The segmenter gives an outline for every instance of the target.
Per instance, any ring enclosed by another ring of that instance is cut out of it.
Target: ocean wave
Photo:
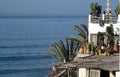
[[[27,60],[33,60],[46,59],[53,58],[51,56],[45,55],[36,55],[32,56],[12,56],[4,57],[0,57],[0,61],[14,61]]]
[[[24,72],[22,73],[29,72],[38,72],[46,70],[50,70],[50,68],[31,68],[27,69],[10,69],[0,70],[0,74],[10,74],[15,73],[13,74],[17,73],[21,73]]]
[[[64,38],[66,36],[55,36],[57,37],[53,36],[45,36],[47,37],[35,38],[0,38],[0,41],[27,41],[31,40],[29,41],[34,40],[51,40],[60,38]],[[56,35],[57,35],[57,34],[56,33]]]
[[[11,46],[0,46],[1,49],[6,48],[34,48],[45,47],[49,47],[49,45],[15,45]]]

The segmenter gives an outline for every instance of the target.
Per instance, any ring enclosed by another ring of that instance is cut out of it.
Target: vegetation
[[[95,16],[99,17],[101,15],[102,7],[101,5],[98,5],[98,3],[91,3],[90,7],[91,11],[91,13],[94,17]]]
[[[63,41],[59,40],[53,43],[49,48],[50,51],[53,51],[51,52],[46,53],[48,54],[56,59],[65,63],[73,60],[76,54],[76,51],[79,50],[80,46],[83,44],[87,43],[88,39],[88,29],[87,25],[83,24],[81,24],[80,28],[79,26],[75,26],[74,29],[77,31],[80,36],[81,37],[77,37],[73,36],[75,37],[66,38],[66,40],[64,44]]]
[[[115,13],[117,17],[119,13],[120,15],[120,3],[119,1],[117,8],[116,6]]]
[[[108,48],[108,49],[110,54],[113,50],[114,42],[114,32],[112,23],[111,25],[106,27],[106,32],[98,32],[97,35],[97,45],[94,45],[94,43],[89,44],[88,41],[88,26],[85,24],[83,23],[79,26],[75,25],[74,28],[78,33],[79,37],[75,37],[74,35],[74,37],[66,38],[66,40],[64,44],[63,41],[59,40],[53,43],[49,48],[50,52],[51,50],[52,52],[47,53],[52,56],[56,59],[65,63],[68,62],[72,61],[76,55],[76,51],[80,50],[81,47],[82,50],[80,51],[85,50],[82,52],[87,51],[92,52],[94,54],[99,55],[97,54],[101,55],[101,53],[105,55],[107,54],[101,51],[105,51]],[[91,5],[90,6],[92,15],[95,16],[99,17],[101,13],[102,7],[103,6],[96,4],[98,3],[91,3]],[[67,69],[65,73],[62,76],[76,75],[76,72],[72,70]],[[120,2],[118,7],[117,5],[116,11],[115,9],[116,15],[120,14],[120,4]],[[106,35],[107,39],[107,48],[105,49],[104,49],[103,45],[104,47],[104,39]]]
[[[64,62],[65,63],[69,61],[69,55],[66,48],[65,47],[65,46],[61,40],[54,42],[49,48],[49,50],[53,51],[48,53],[48,54],[56,59]]]
[[[101,48],[104,44],[104,39],[106,35],[107,39],[107,45],[105,46],[108,46],[109,50],[113,51],[114,41],[114,32],[112,23],[111,25],[106,27],[106,32],[98,32],[97,37],[98,43],[97,41],[97,46],[94,45],[94,43],[89,44],[88,41],[88,26],[84,23],[83,23],[79,26],[75,25],[74,28],[76,32],[77,30],[79,37],[74,36],[69,38],[66,38],[65,44],[63,41],[59,40],[53,43],[49,48],[50,51],[53,51],[48,53],[48,54],[60,61],[64,62],[64,63],[72,61],[76,55],[76,51],[79,51],[80,49],[84,52],[85,51],[89,51],[89,52],[91,51],[95,53],[95,51],[101,50]],[[98,5],[98,3],[91,3],[90,7],[92,15],[94,16],[98,16],[99,17],[101,13],[102,7],[101,5]],[[118,15],[120,12],[120,5],[115,9],[117,10],[115,10]]]
[[[110,52],[114,51],[113,50],[114,42],[114,34],[113,25],[111,23],[111,25],[106,27],[106,35],[108,39],[107,40],[107,44],[111,51]]]
[[[83,22],[80,26],[80,27],[75,25],[74,29],[77,31],[80,37],[78,38],[81,40],[82,44],[84,44],[88,42],[88,26],[84,23]]]
[[[104,45],[104,37],[105,33],[103,32],[98,32],[97,37],[98,38],[97,41],[98,39],[97,45],[100,47]]]
[[[70,61],[73,60],[74,56],[75,58],[75,53],[80,43],[80,41],[75,41],[75,39],[71,38],[66,38],[66,42],[64,45],[63,41],[60,40],[53,43],[49,48],[50,51],[52,51],[52,52],[48,52],[48,54],[56,59],[65,63]]]

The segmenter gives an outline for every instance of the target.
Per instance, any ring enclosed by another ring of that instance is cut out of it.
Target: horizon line
[[[13,16],[0,16],[0,18],[49,18],[49,17],[53,18],[57,18],[57,17],[61,18],[65,18],[65,17],[69,18],[73,17],[73,18],[86,17],[88,16],[86,15],[46,15],[42,16],[44,15],[40,16],[33,16],[29,15],[31,16],[27,15],[23,16],[25,15],[21,16],[22,15],[15,16],[17,15]]]

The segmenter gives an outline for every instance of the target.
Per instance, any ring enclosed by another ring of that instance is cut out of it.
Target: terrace
[[[112,14],[110,15],[103,14],[101,17],[98,17],[90,15],[91,16],[90,19],[90,23],[101,23],[112,24],[116,24],[118,19],[118,17],[116,16],[112,16]]]

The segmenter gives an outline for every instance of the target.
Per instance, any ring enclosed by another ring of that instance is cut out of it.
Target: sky
[[[106,0],[0,0],[0,16],[11,16],[9,15],[15,16],[13,15],[18,16],[18,15],[25,16],[27,15],[28,16],[32,15],[33,16],[40,16],[45,15],[43,16],[49,15],[47,16],[52,15],[75,15],[73,16],[88,15],[90,12],[90,7],[89,9],[90,4],[94,2],[98,2],[98,4],[102,5],[104,10],[105,10],[106,6]],[[111,6],[112,10],[114,10],[118,3],[118,0],[111,0]]]

